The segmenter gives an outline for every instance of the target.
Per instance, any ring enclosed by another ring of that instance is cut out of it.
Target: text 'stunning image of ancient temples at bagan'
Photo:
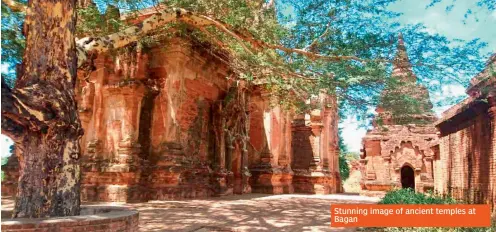
[[[420,192],[432,191],[445,195],[450,195],[458,199],[473,203],[480,203],[496,205],[496,80],[495,76],[496,54],[491,57],[484,71],[472,79],[470,86],[467,90],[468,98],[444,112],[439,120],[434,114],[427,89],[418,83],[409,61],[404,43],[400,35],[392,76],[398,82],[384,89],[381,100],[376,110],[377,114],[374,120],[374,128],[368,131],[362,142],[363,146],[361,151],[360,168],[362,175],[361,186],[363,190],[374,191],[384,191],[396,188],[410,188]]]
[[[204,49],[205,45],[176,36],[161,45],[144,50],[134,49],[115,56],[100,56],[94,61],[96,68],[89,76],[79,73],[77,91],[79,113],[85,133],[81,141],[83,174],[81,190],[83,201],[140,201],[204,197],[255,192],[276,194],[289,193],[309,193],[324,194],[342,192],[338,164],[338,122],[336,98],[323,93],[308,100],[311,110],[300,115],[272,102],[263,86],[252,85],[246,87],[242,81],[225,79],[232,73],[218,57],[223,54],[212,54]],[[6,177],[2,184],[3,196],[15,194],[18,177],[18,165],[14,154],[4,168]]]

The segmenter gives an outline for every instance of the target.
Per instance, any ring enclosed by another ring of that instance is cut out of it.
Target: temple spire
[[[404,43],[403,37],[402,33],[399,33],[398,37],[397,52],[395,57],[393,61],[393,68],[392,77],[398,78],[399,79],[405,82],[412,82],[414,83],[418,80],[413,72],[411,64],[409,60],[405,44]]]
[[[393,71],[391,77],[392,82],[386,86],[381,95],[380,102],[376,110],[378,114],[374,122],[374,126],[383,125],[400,125],[412,123],[417,124],[421,124],[430,123],[437,120],[432,110],[433,106],[430,100],[428,88],[418,83],[409,60],[402,34],[398,35],[397,53],[393,61]]]

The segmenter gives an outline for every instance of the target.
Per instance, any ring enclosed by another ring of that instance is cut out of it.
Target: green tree
[[[164,1],[152,16],[133,26],[117,20],[115,8],[131,11],[131,17],[137,9],[152,5],[153,1],[95,1],[96,7],[89,1],[52,1],[30,0],[27,6],[15,0],[3,0],[12,11],[28,12],[24,19],[26,41],[23,47],[20,26],[22,16],[11,13],[5,16],[15,22],[10,26],[2,21],[2,27],[16,32],[5,38],[6,51],[13,55],[9,64],[19,63],[22,54],[22,65],[14,87],[2,79],[2,133],[11,137],[22,152],[21,176],[15,208],[15,217],[65,216],[79,214],[79,192],[80,176],[79,163],[80,149],[77,141],[81,134],[81,127],[77,114],[74,89],[77,68],[91,70],[92,60],[100,53],[112,52],[137,43],[144,45],[155,42],[150,33],[164,37],[180,35],[214,45],[212,49],[227,52],[226,62],[238,78],[253,84],[262,84],[282,102],[294,107],[323,88],[337,96],[342,104],[342,112],[365,115],[369,106],[376,105],[379,91],[390,81],[389,74],[399,31],[403,33],[406,44],[410,46],[409,54],[420,82],[427,83],[432,90],[442,84],[467,81],[457,76],[474,74],[483,68],[485,55],[478,51],[486,45],[479,40],[451,42],[441,35],[428,34],[422,25],[401,26],[393,21],[398,14],[387,9],[388,5],[396,1],[320,0],[309,1],[293,0],[270,1],[220,0],[180,0]],[[81,18],[76,22],[77,6],[83,6],[79,10]],[[45,34],[61,30],[65,33]]]
[[[2,65],[7,65],[9,70],[8,72],[2,74],[3,77],[10,86],[13,86],[16,74],[15,70],[17,65],[21,63],[24,49],[25,45],[25,39],[22,33],[22,27],[24,19],[24,13],[22,12],[14,11],[3,3],[1,5],[1,45]]]
[[[478,0],[476,1],[472,1],[472,6],[468,9],[467,10],[464,15],[464,19],[466,19],[470,16],[474,16],[475,12],[479,10],[487,10],[491,12],[492,11],[496,10],[496,0]],[[455,6],[456,0],[450,0],[446,1],[444,2],[450,2],[450,3],[446,8],[446,12],[451,12],[452,10]],[[432,0],[428,7],[432,7],[439,3],[443,2],[443,0]],[[480,20],[476,16],[476,21]]]
[[[350,171],[347,158],[346,157],[346,156],[348,152],[347,148],[343,141],[342,134],[342,130],[340,127],[338,133],[339,143],[339,147],[340,151],[339,156],[339,168],[341,179],[342,182],[349,178],[350,174]]]
[[[342,129],[340,126],[338,129],[338,137],[339,157],[339,168],[341,180],[343,182],[348,179],[350,175],[350,171],[347,158],[348,150],[347,146],[344,141]],[[341,109],[340,111],[338,111],[340,122],[347,118],[346,117]],[[339,102],[339,108],[342,109],[343,107],[344,101],[340,101],[342,102]]]

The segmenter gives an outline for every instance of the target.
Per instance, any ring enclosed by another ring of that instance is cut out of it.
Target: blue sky
[[[445,0],[431,8],[425,9],[431,0],[403,0],[396,3],[391,6],[392,10],[403,13],[399,19],[401,24],[411,24],[422,23],[426,26],[428,31],[444,35],[451,39],[457,38],[467,40],[479,38],[490,45],[486,48],[486,52],[496,52],[496,11],[491,12],[475,7],[476,1],[472,0],[457,0],[455,6],[449,13],[444,10],[453,2],[450,0]],[[353,152],[359,152],[361,144],[361,139],[366,133],[366,129],[358,127],[358,121],[351,119],[347,119],[340,125],[343,129],[343,139],[349,150]],[[431,98],[435,98],[465,95],[465,91],[464,87],[456,85],[443,86],[443,92],[434,93],[430,93]],[[468,9],[472,9],[477,17],[478,21],[473,17],[469,16],[463,23],[464,15]],[[438,116],[445,110],[452,106],[448,105],[443,107],[438,107],[434,109]]]
[[[445,10],[452,2],[452,0],[445,0],[431,8],[425,9],[431,0],[402,0],[392,5],[391,9],[404,14],[399,19],[401,24],[411,24],[422,23],[427,27],[429,32],[436,32],[444,35],[452,39],[457,38],[467,40],[479,38],[489,44],[486,52],[496,52],[496,11],[492,12],[477,8],[474,0],[457,0],[454,8],[448,14]],[[359,152],[362,137],[365,135],[367,129],[358,127],[358,122],[351,119],[347,119],[340,125],[343,129],[343,133],[344,141],[347,145],[350,151]],[[432,98],[455,96],[464,95],[464,87],[455,85],[444,86],[442,93],[430,93]],[[9,155],[9,147],[12,143],[6,136],[0,135],[0,150],[1,156],[5,156]],[[477,17],[478,23],[473,16],[468,18],[464,24],[463,20],[466,9],[472,9]],[[436,113],[440,114],[442,112],[451,106],[449,106],[435,108]],[[2,64],[1,69],[2,72],[8,72],[7,67]]]

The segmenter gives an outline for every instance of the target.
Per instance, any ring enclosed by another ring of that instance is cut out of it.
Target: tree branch
[[[29,120],[24,117],[20,117],[25,111],[20,107],[17,99],[12,91],[5,82],[4,78],[2,76],[1,81],[1,106],[2,112],[1,116],[2,122],[1,126],[2,130],[2,134],[4,134],[11,138],[15,141],[21,139],[23,134],[24,129],[29,126]]]
[[[2,129],[2,133],[7,135],[13,139],[22,137],[24,130],[28,129],[31,131],[42,131],[48,128],[51,123],[57,123],[66,122],[71,120],[65,113],[63,98],[64,93],[42,81],[32,85],[21,88],[10,89],[2,77],[1,91]]]
[[[308,51],[312,51],[317,44],[318,44],[319,40],[323,38],[329,34],[331,26],[331,23],[329,22],[325,31],[320,36],[316,38],[306,47],[302,50]]]
[[[225,23],[203,15],[199,15],[181,8],[166,8],[165,10],[154,14],[143,21],[122,31],[98,38],[88,37],[80,39],[76,42],[78,61],[78,67],[83,66],[88,60],[92,53],[102,53],[110,50],[124,47],[138,40],[140,36],[148,34],[162,26],[174,22],[182,22],[192,26],[202,31],[208,26],[212,26],[234,38],[242,46],[244,50],[251,54],[262,51],[264,49],[279,50],[289,54],[293,53],[301,55],[313,60],[342,61],[353,60],[363,62],[365,61],[355,56],[329,56],[308,51],[304,49],[289,48],[276,44],[269,44],[257,39],[247,31],[241,32],[233,28],[229,25]],[[12,0],[1,0],[6,4],[10,5],[13,9],[26,10],[26,7]],[[328,30],[318,38],[326,35]],[[313,42],[310,46],[314,46]]]
[[[137,41],[139,37],[145,35],[162,26],[174,22],[182,22],[192,26],[201,30],[208,26],[212,26],[234,38],[248,53],[252,54],[267,49],[280,50],[286,53],[295,53],[306,57],[313,60],[320,59],[330,61],[338,61],[353,60],[363,62],[363,60],[354,56],[328,56],[311,52],[301,49],[288,48],[280,45],[268,44],[262,41],[258,40],[252,35],[246,32],[241,32],[233,28],[227,24],[204,15],[199,15],[181,8],[175,8],[171,9],[166,9],[162,12],[156,13],[136,25],[119,32],[106,36],[98,38],[89,37],[81,39],[77,41],[78,53],[78,67],[82,66],[86,61],[89,53],[101,53],[109,50],[123,47],[133,42]]]
[[[9,7],[12,11],[17,12],[25,12],[27,10],[27,6],[21,3],[17,2],[13,0],[2,0],[3,3]]]
[[[268,10],[274,8],[275,4],[275,0],[269,0],[269,2],[263,4],[263,10]]]

